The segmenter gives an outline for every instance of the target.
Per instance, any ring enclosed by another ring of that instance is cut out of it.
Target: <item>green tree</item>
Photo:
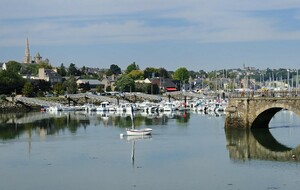
[[[66,89],[67,93],[70,94],[76,94],[77,92],[77,87],[76,78],[74,76],[70,76],[68,80],[66,80],[63,84],[64,89]]]
[[[169,72],[165,69],[163,68],[159,68],[147,67],[144,71],[144,78],[160,77],[166,78],[170,78]]]
[[[57,83],[53,85],[53,94],[56,95],[64,95],[64,91],[63,84],[61,83]]]
[[[63,63],[61,63],[61,65],[58,70],[58,74],[62,76],[63,77],[67,75],[67,72],[65,67]]]
[[[140,83],[136,83],[135,86],[135,91],[138,92],[148,93],[149,94],[154,93],[155,90],[155,92],[158,90],[152,88],[156,85],[150,84]]]
[[[41,80],[35,80],[35,83],[33,83],[35,93],[36,92],[40,90],[46,92],[46,91],[50,91],[51,87],[50,83],[49,81]]]
[[[43,61],[38,64],[35,65],[38,65],[39,68],[52,69],[53,67],[48,63],[49,62]]]
[[[115,83],[116,89],[117,89],[122,92],[126,92],[135,91],[135,83],[133,79],[126,75],[123,75],[119,77]]]
[[[217,77],[217,72],[216,71],[213,71],[209,72],[207,76],[210,80],[218,78]]]
[[[184,83],[187,83],[189,78],[189,71],[184,67],[180,67],[182,68],[179,68],[174,72],[173,77],[174,80],[178,80]]]
[[[81,69],[81,73],[86,75],[88,70],[87,69],[84,65]]]
[[[189,71],[190,78],[191,76],[194,80],[196,78],[198,73],[194,71],[190,70],[192,71]]]
[[[215,90],[216,88],[216,83],[213,81],[209,81],[208,84],[210,90]]]
[[[163,68],[159,68],[158,71],[160,77],[166,78],[170,78],[169,72],[165,69]]]
[[[24,85],[23,89],[22,90],[23,95],[27,97],[29,97],[33,96],[33,86],[30,82],[26,82]]]
[[[106,92],[111,92],[112,90],[111,86],[107,86],[106,88]]]
[[[90,86],[89,82],[85,83],[80,83],[78,87],[80,90],[80,91],[84,93],[85,92],[89,91],[90,90]]]
[[[104,89],[103,85],[99,85],[96,87],[96,91],[99,93],[101,93],[105,91],[102,89]]]
[[[38,90],[36,94],[37,97],[44,97],[44,92],[40,90]]]
[[[13,92],[21,93],[23,87],[25,83],[25,79],[22,78],[19,74],[14,72],[10,72],[6,70],[2,70],[4,71],[0,71],[0,94],[10,94]]]
[[[144,78],[144,72],[140,70],[132,70],[129,74],[128,72],[128,76],[134,80],[143,80]]]
[[[16,73],[20,72],[22,66],[21,65],[21,64],[15,61],[8,61],[6,64],[6,69],[8,72],[12,72]]]
[[[227,77],[233,80],[234,79],[237,77],[237,74],[233,72],[229,72]]]
[[[117,75],[121,74],[121,69],[118,65],[112,64],[111,66],[110,64],[110,69],[108,70],[112,73],[109,75],[113,74]]]
[[[77,69],[75,64],[71,63],[68,69],[68,76],[80,76],[81,74],[79,70]]]
[[[132,64],[128,65],[126,70],[125,73],[127,74],[131,72],[133,70],[139,70],[139,66],[134,62]]]
[[[23,64],[21,69],[20,72],[22,74],[36,75],[38,74],[39,66],[38,64]]]
[[[147,67],[144,71],[144,78],[147,78],[158,77],[159,75],[158,69],[151,67]]]
[[[199,70],[198,74],[199,76],[199,77],[203,78],[207,78],[207,72],[206,72],[203,70]]]

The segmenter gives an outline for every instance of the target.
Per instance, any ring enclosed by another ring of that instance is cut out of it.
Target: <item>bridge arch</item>
[[[300,97],[288,98],[277,98],[275,97],[271,98],[261,97],[259,98],[233,98],[229,100],[228,111],[227,111],[225,127],[242,128],[269,128],[269,123],[275,114],[283,109],[287,109],[287,110],[291,111],[300,117]]]
[[[274,108],[270,108],[263,111],[257,115],[253,122],[251,126],[251,128],[268,128],[269,126],[269,124],[271,120],[275,114],[283,109],[284,108],[278,107],[272,107]]]

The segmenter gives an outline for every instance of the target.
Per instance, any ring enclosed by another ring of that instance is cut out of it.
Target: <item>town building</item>
[[[110,76],[104,75],[102,80],[101,83],[103,86],[104,84],[104,91],[107,91],[108,87],[110,87],[112,92],[113,90],[114,92],[115,86],[116,85],[114,85],[117,79],[117,76],[113,74],[113,75]]]
[[[39,64],[43,62],[47,63],[48,64],[49,64],[49,60],[47,59],[43,60],[42,57],[39,52],[36,55],[32,61],[32,58],[30,53],[29,42],[28,35],[26,38],[25,52],[22,62],[24,64],[30,64],[34,63]]]
[[[96,88],[100,86],[105,86],[103,85],[102,85],[100,81],[96,79],[78,79],[76,82],[79,89],[79,90],[83,90],[84,86],[86,89],[90,89],[92,91],[96,91]]]
[[[61,83],[62,81],[62,77],[58,74],[56,69],[51,69],[39,68],[39,78],[40,80],[44,80],[48,82],[52,85],[57,83]]]
[[[6,70],[6,63],[0,63],[0,70]]]
[[[177,86],[173,80],[169,78],[158,77],[156,78],[152,78],[151,80],[152,84],[156,84],[162,92],[168,92],[177,91]]]
[[[147,84],[151,84],[151,81],[147,78],[143,80],[135,80],[135,83]]]
[[[39,53],[39,51],[34,58],[34,62],[38,64],[42,62],[42,58]]]
[[[25,52],[22,63],[25,64],[31,64],[32,63],[31,54],[30,56],[29,42],[28,37],[27,35],[26,40]]]

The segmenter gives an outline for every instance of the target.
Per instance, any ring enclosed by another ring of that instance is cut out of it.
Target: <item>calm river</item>
[[[92,190],[96,189],[119,190],[139,189],[144,190],[179,190],[206,189],[210,190],[243,189],[255,190],[282,189],[298,189],[300,185],[300,133],[300,119],[295,115],[287,111],[283,111],[275,115],[270,124],[270,130],[257,130],[253,131],[224,129],[225,116],[205,115],[194,113],[180,113],[173,115],[136,115],[136,125],[140,127],[152,127],[153,135],[148,138],[120,138],[120,134],[125,132],[125,128],[130,126],[130,117],[125,115],[110,115],[75,113],[61,113],[57,114],[43,113],[32,113],[20,115],[0,115],[1,124],[0,131],[0,168],[1,174],[0,181],[2,190]]]

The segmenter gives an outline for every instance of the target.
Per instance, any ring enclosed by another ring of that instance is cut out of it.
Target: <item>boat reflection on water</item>
[[[13,139],[19,136],[24,133],[30,133],[35,132],[39,135],[46,136],[56,134],[66,129],[75,134],[77,130],[82,127],[86,127],[90,125],[97,126],[111,127],[128,128],[131,124],[130,114],[123,114],[104,112],[100,113],[72,112],[59,112],[55,113],[41,112],[31,112],[27,113],[20,113],[0,114],[0,139]],[[165,115],[159,115],[154,118],[148,116],[144,116],[137,112],[136,119],[136,123],[137,127],[143,126],[163,125],[167,125],[169,121],[175,120],[179,120],[179,122],[187,122],[187,120],[180,121],[182,117],[180,114],[182,113],[174,113],[174,117],[170,118]]]
[[[132,145],[131,154],[132,167],[134,168],[135,158],[135,147],[136,141],[145,140],[151,140],[152,138],[152,136],[151,135],[148,135],[144,136],[120,136],[121,139],[124,139],[128,141],[131,141]]]
[[[275,139],[271,133],[269,129],[254,129],[250,130],[240,129],[229,129],[225,129],[227,145],[226,145],[229,152],[230,159],[237,161],[258,160],[277,161],[286,162],[290,161],[299,162],[300,160],[300,145],[294,148],[289,147],[282,144]]]

